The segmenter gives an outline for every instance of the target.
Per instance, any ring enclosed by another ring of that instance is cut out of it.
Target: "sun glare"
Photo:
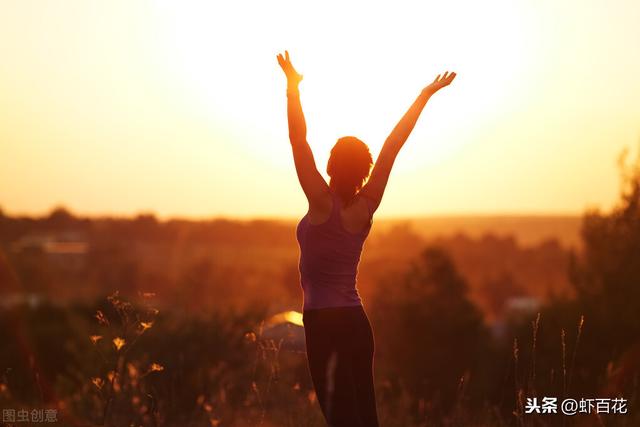
[[[415,168],[443,161],[470,141],[473,133],[487,115],[495,115],[521,85],[515,84],[528,69],[522,52],[527,42],[527,14],[512,2],[495,0],[489,4],[470,1],[462,4],[393,3],[393,7],[383,7],[368,3],[329,2],[315,8],[299,8],[296,3],[260,2],[249,8],[238,3],[158,3],[157,10],[167,38],[168,56],[177,78],[212,119],[228,129],[249,153],[290,168],[284,91],[285,81],[276,61],[276,54],[288,48],[295,66],[304,76],[301,88],[309,139],[321,171],[336,138],[354,134],[369,144],[375,157],[387,135],[422,88],[440,72],[454,69],[459,76],[446,97],[435,96],[422,118],[410,140],[410,153],[398,159],[398,169]]]

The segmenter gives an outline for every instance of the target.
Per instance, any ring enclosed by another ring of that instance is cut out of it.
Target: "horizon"
[[[37,212],[23,212],[7,210],[4,206],[0,205],[0,214],[9,217],[18,218],[22,217],[29,218],[47,218],[54,212],[61,209],[78,218],[96,219],[107,218],[116,218],[129,219],[141,216],[154,216],[158,221],[165,222],[173,220],[198,221],[220,220],[243,221],[259,221],[263,220],[286,221],[300,221],[299,215],[230,215],[218,214],[202,215],[160,214],[156,212],[145,210],[126,212],[82,212],[62,204],[57,204],[46,210]],[[493,212],[489,211],[485,212],[431,212],[402,215],[376,215],[375,220],[386,221],[396,221],[432,218],[452,219],[459,218],[582,218],[588,211],[597,210],[606,213],[612,206],[602,207],[595,206],[580,212],[519,212],[515,211]]]
[[[554,240],[564,247],[580,248],[582,244],[580,234],[583,225],[584,215],[510,215],[506,214],[490,215],[456,214],[458,215],[427,215],[408,217],[378,217],[373,221],[377,224],[372,234],[385,234],[393,231],[396,227],[400,227],[402,233],[406,232],[427,240],[460,236],[473,240],[477,240],[489,236],[493,236],[499,239],[512,238],[525,247],[533,247]],[[105,221],[136,222],[139,218],[149,219],[150,215],[157,226],[164,227],[176,223],[190,225],[203,224],[216,225],[220,224],[250,226],[264,224],[291,227],[291,242],[294,240],[293,229],[300,218],[292,217],[257,217],[251,218],[229,217],[207,217],[199,218],[177,217],[159,217],[149,212],[141,212],[136,215],[118,216],[111,215],[99,216],[82,216],[61,206],[42,216],[5,216],[8,221],[26,219],[33,221],[48,221],[57,210],[62,209],[78,221]],[[55,233],[60,230],[53,228],[43,234]],[[0,211],[0,218],[7,213]]]

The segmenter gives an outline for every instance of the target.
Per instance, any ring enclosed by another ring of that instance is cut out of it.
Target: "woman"
[[[363,245],[372,225],[372,216],[380,204],[395,158],[409,135],[428,100],[435,92],[451,83],[457,74],[448,72],[438,77],[424,89],[385,141],[370,178],[366,183],[373,161],[367,145],[353,136],[341,137],[332,149],[326,170],[331,179],[328,186],[317,169],[311,149],[306,140],[306,125],[300,101],[298,86],[303,77],[293,67],[287,50],[284,56],[279,54],[277,59],[287,78],[287,109],[290,140],[298,178],[309,204],[308,211],[297,226],[297,237],[300,248],[300,276],[304,295],[303,314],[309,369],[320,406],[329,425],[339,427],[378,426],[373,379],[374,342],[371,328],[356,287],[357,270]]]

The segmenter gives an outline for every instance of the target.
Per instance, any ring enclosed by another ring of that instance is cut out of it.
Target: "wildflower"
[[[95,377],[96,378],[92,378],[92,383],[99,389],[103,388],[104,382],[101,378]]]
[[[113,342],[118,352],[126,343],[125,339],[118,337],[117,337],[113,339]]]
[[[109,326],[109,322],[107,318],[104,315],[101,310],[97,310],[95,317],[101,325]]]
[[[142,329],[142,332],[146,331],[146,330],[151,328],[153,326],[153,322],[152,321],[150,322],[140,322],[140,325]]]
[[[99,340],[103,338],[102,336],[98,335],[92,335],[89,337],[93,344],[95,345]]]
[[[249,342],[255,342],[256,340],[256,334],[253,332],[246,332],[244,336],[245,340]]]
[[[161,365],[157,363],[152,363],[149,370],[150,372],[159,371],[163,371],[164,369],[165,368]]]

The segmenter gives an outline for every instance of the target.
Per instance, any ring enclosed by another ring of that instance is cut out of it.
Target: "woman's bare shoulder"
[[[317,199],[316,203],[313,204],[309,203],[308,216],[309,219],[312,224],[318,224],[323,223],[328,220],[332,210],[334,201],[328,190],[322,196]]]
[[[343,224],[348,231],[357,232],[361,230],[369,224],[370,220],[369,212],[367,202],[363,197],[357,195],[351,204],[343,210],[342,215]]]

